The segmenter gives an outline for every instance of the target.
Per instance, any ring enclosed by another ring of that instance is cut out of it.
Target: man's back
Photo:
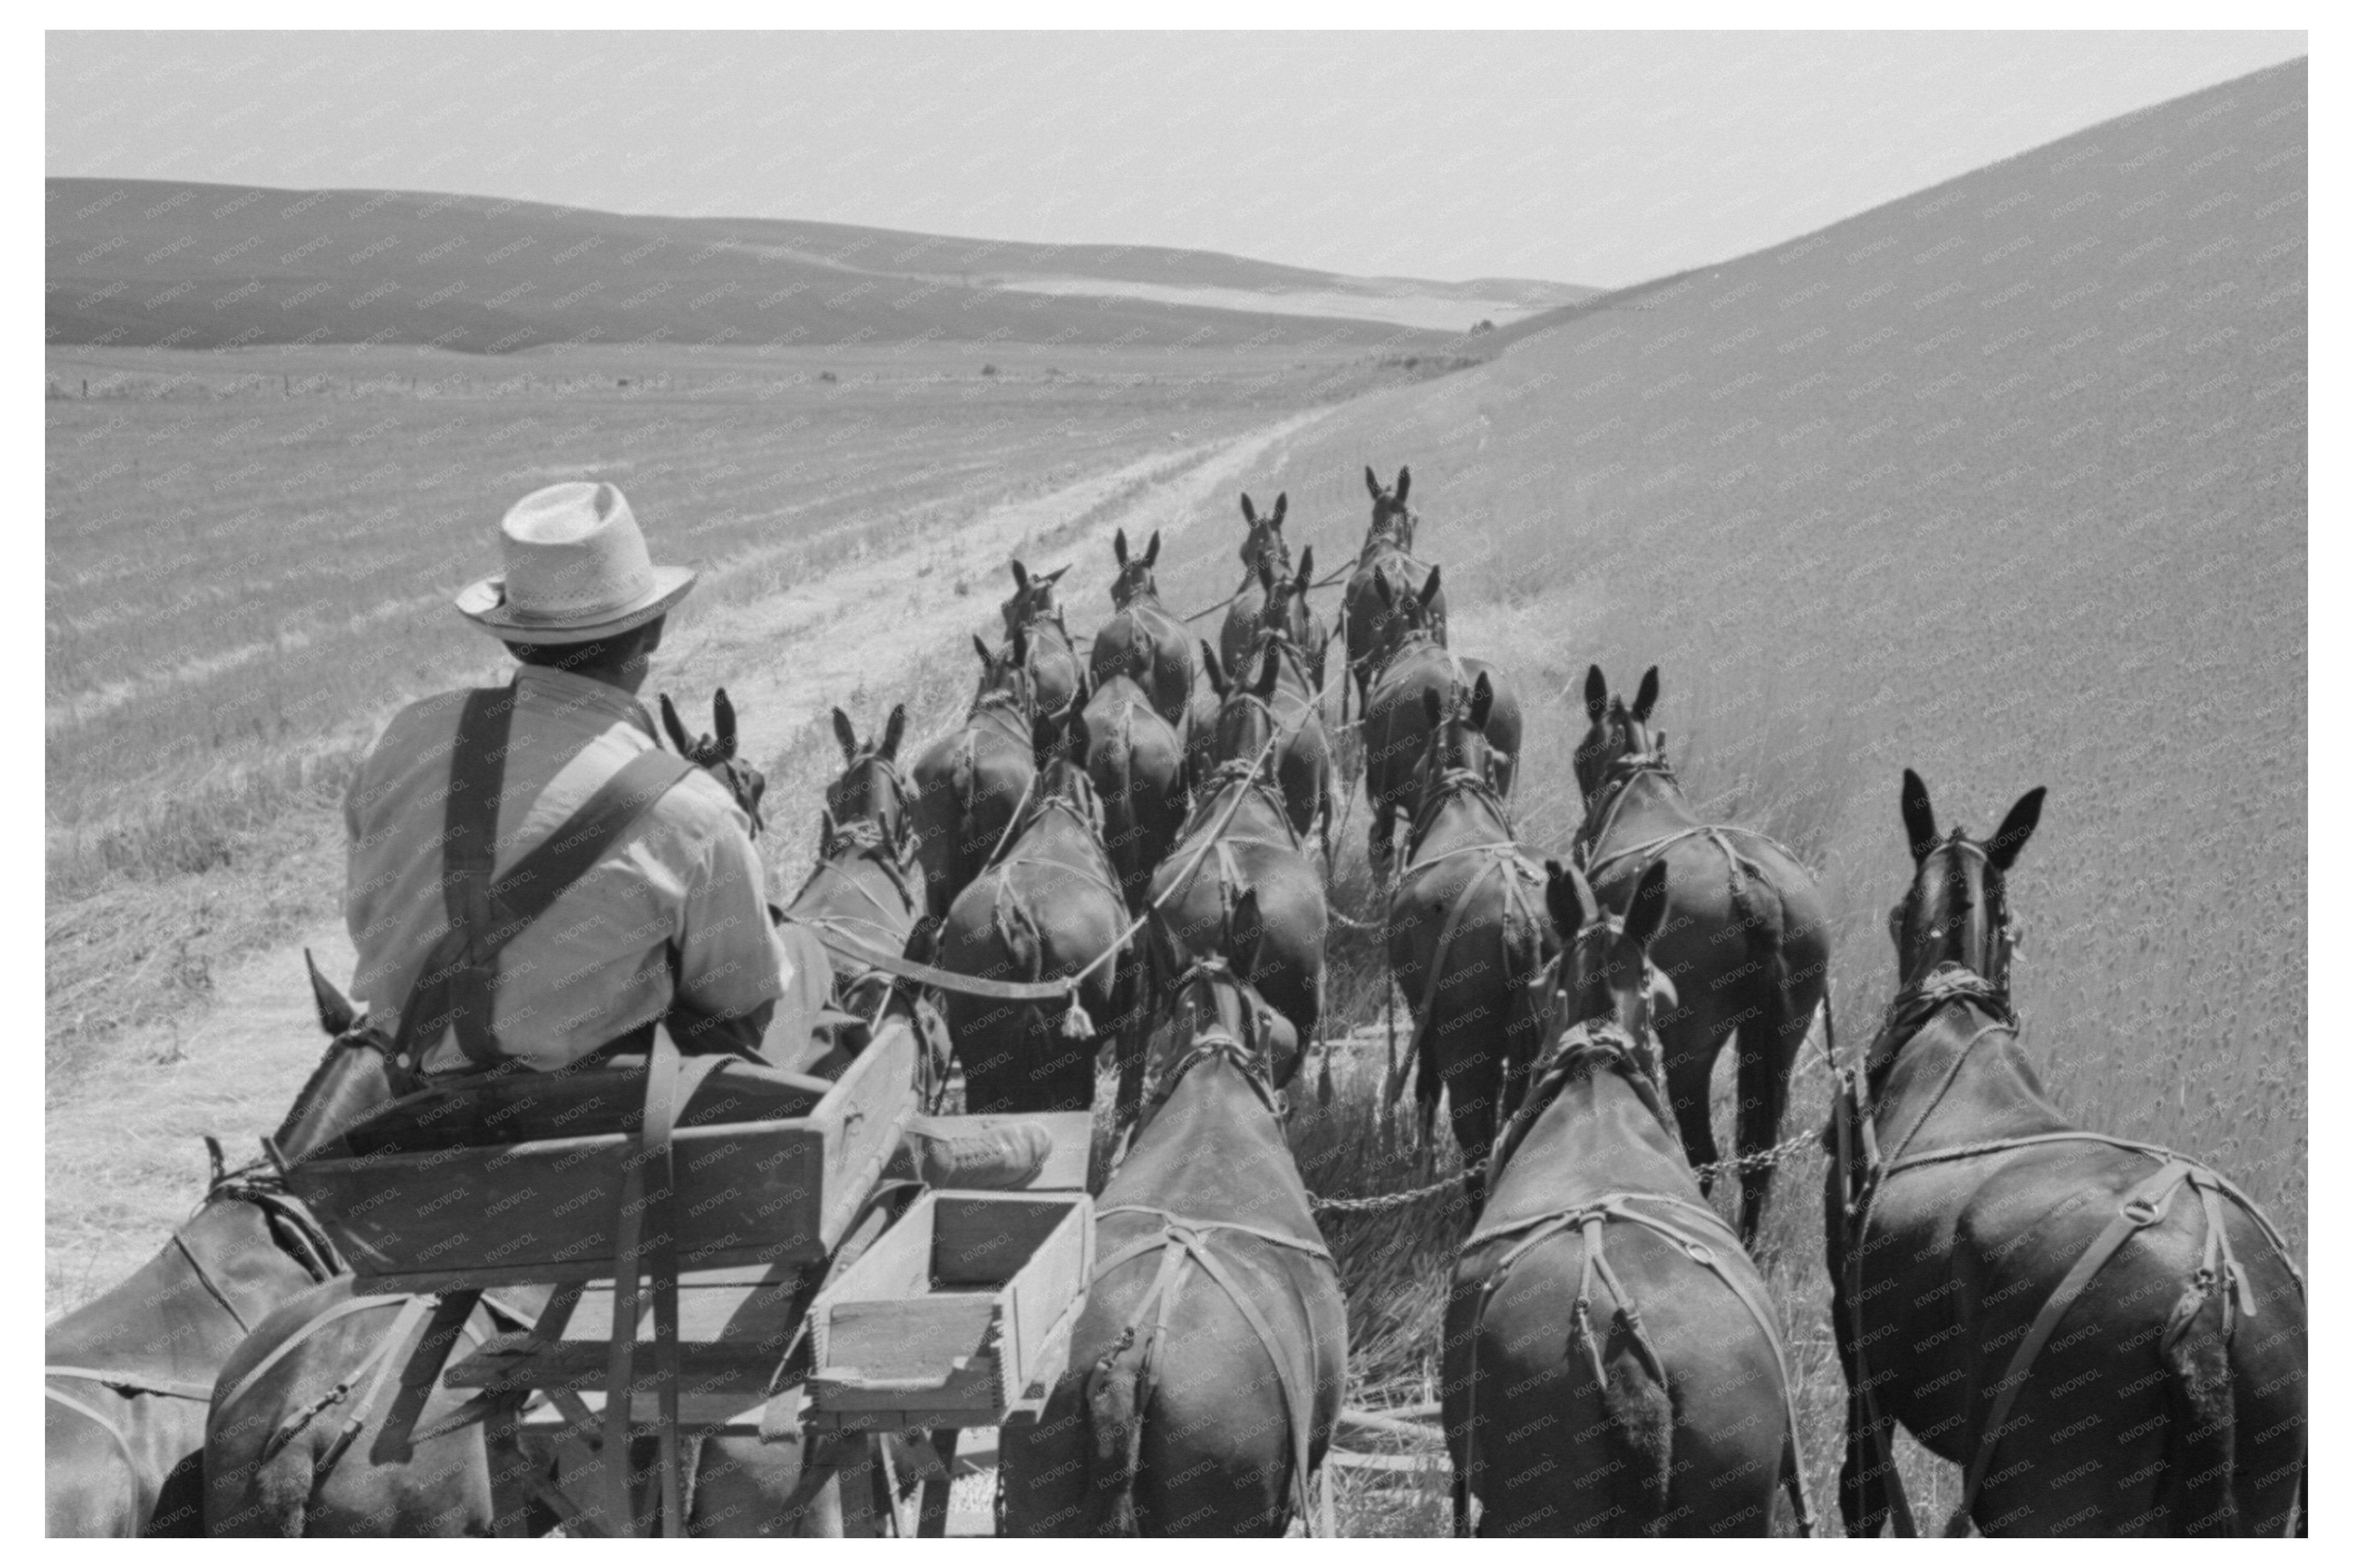
[[[696,769],[661,795],[533,924],[513,936],[497,957],[491,1022],[500,1054],[543,1069],[558,1068],[665,1015],[680,998],[703,1015],[742,1016],[779,996],[781,966],[765,905],[764,879],[746,818],[719,783]],[[443,889],[445,825],[463,691],[416,702],[396,717],[354,780],[345,804],[350,845],[346,916],[360,960],[353,986],[387,1033],[449,923]],[[543,844],[631,759],[656,747],[650,722],[634,696],[607,683],[554,668],[526,666],[516,673],[498,808],[493,876],[506,877],[527,852]],[[441,1028],[420,1065],[434,1072],[466,1067],[454,1028]]]

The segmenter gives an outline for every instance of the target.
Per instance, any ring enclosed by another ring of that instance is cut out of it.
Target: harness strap
[[[1093,1279],[1098,1283],[1116,1268],[1156,1250],[1163,1258],[1153,1283],[1122,1331],[1121,1342],[1131,1342],[1147,1313],[1158,1308],[1138,1365],[1139,1410],[1146,1397],[1142,1388],[1190,1268],[1197,1266],[1226,1292],[1262,1345],[1275,1369],[1279,1392],[1284,1400],[1293,1448],[1294,1505],[1309,1535],[1318,1534],[1318,1516],[1310,1495],[1312,1393],[1298,1386],[1294,1368],[1283,1353],[1283,1342],[1228,1267],[1209,1249],[1207,1237],[1219,1231],[1238,1232],[1305,1254],[1337,1268],[1324,1244],[1241,1222],[1195,1220],[1155,1206],[1128,1204],[1097,1209],[1097,1217],[1125,1213],[1151,1215],[1162,1220],[1162,1229],[1132,1242],[1097,1268]],[[1314,1352],[1312,1320],[1302,1309],[1311,1326],[1310,1365]],[[1141,1424],[1130,1442],[1140,1445]]]
[[[140,1458],[119,1425],[91,1405],[56,1388],[45,1386],[45,1396],[47,1400],[79,1415],[95,1425],[111,1437],[134,1476],[144,1481],[144,1473]]]
[[[144,1373],[52,1364],[43,1367],[44,1378],[62,1378],[100,1384],[127,1396],[148,1394],[209,1403],[213,1393],[212,1384],[164,1378]]]
[[[448,930],[429,953],[399,1011],[395,1053],[413,1067],[446,1026],[455,1032],[460,1049],[477,1068],[490,1068],[502,1059],[492,1026],[497,960],[501,952],[595,865],[625,830],[694,769],[684,760],[657,749],[639,753],[609,777],[582,805],[496,882],[492,881],[498,808],[515,694],[511,687],[468,693],[452,752],[450,787],[445,819],[443,889]]]

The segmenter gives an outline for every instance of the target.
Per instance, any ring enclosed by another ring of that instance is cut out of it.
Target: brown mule
[[[1094,689],[1082,703],[1089,750],[1083,761],[1104,813],[1104,844],[1129,910],[1139,911],[1149,893],[1153,876],[1183,826],[1189,802],[1186,750],[1181,732],[1161,717],[1139,677],[1148,675],[1149,647],[1134,650],[1139,674],[1113,673]]]
[[[716,689],[713,700],[715,733],[690,738],[667,692],[660,695],[659,703],[663,724],[676,750],[683,758],[712,774],[727,789],[749,820],[754,837],[765,828],[761,807],[766,786],[765,774],[739,754],[737,716],[723,687]]]
[[[2043,790],[2021,796],[1991,839],[1938,836],[1926,788],[1907,769],[1900,804],[1915,866],[1909,892],[1890,914],[1903,983],[1861,1067],[1845,1072],[1826,1143],[1835,1156],[1825,1193],[1826,1246],[1838,1347],[1850,1388],[1849,1442],[1840,1499],[1849,1534],[1875,1535],[1892,1510],[1906,1533],[1910,1516],[1889,1457],[1889,1424],[1898,1422],[1938,1457],[1965,1467],[1963,1497],[1947,1530],[1998,1535],[2274,1535],[2302,1531],[2306,1459],[2306,1300],[2302,1279],[2274,1227],[2237,1188],[2198,1159],[2079,1128],[2048,1100],[2022,1046],[2007,982],[2012,937],[2005,878],[2040,819]]]
[[[1431,733],[1425,694],[1436,693],[1445,712],[1458,709],[1468,698],[1475,681],[1484,676],[1493,693],[1485,731],[1493,760],[1493,784],[1500,798],[1509,800],[1514,784],[1522,737],[1522,714],[1515,690],[1505,672],[1483,660],[1454,655],[1444,646],[1434,613],[1441,590],[1440,572],[1432,567],[1423,593],[1392,602],[1404,630],[1377,667],[1362,722],[1364,783],[1372,814],[1368,828],[1367,858],[1377,879],[1385,881],[1392,870],[1398,818],[1411,810],[1419,789],[1417,771]],[[1389,605],[1388,579],[1377,578],[1375,597]]]
[[[1153,879],[1145,945],[1145,984],[1157,995],[1154,977],[1179,975],[1199,958],[1223,957],[1282,1016],[1303,1041],[1315,1040],[1321,1022],[1328,913],[1322,879],[1310,860],[1269,752],[1282,739],[1264,696],[1235,690],[1220,709],[1216,764],[1195,790],[1192,812]],[[1141,1056],[1132,1048],[1124,1058],[1119,1109],[1124,1118],[1134,1106]],[[1247,892],[1263,915],[1246,951],[1237,932],[1236,912]],[[1279,1085],[1287,1085],[1293,1063],[1278,1063]]]
[[[924,906],[920,879],[910,859],[913,802],[910,785],[897,766],[897,752],[907,726],[904,705],[893,705],[881,737],[860,743],[849,716],[837,707],[831,716],[845,763],[845,772],[826,787],[816,866],[785,909],[785,919],[794,924],[839,934],[893,954],[902,952]],[[834,1006],[865,1020],[874,1020],[892,988],[892,976],[854,956],[828,949]]]
[[[1311,693],[1321,701],[1329,631],[1309,603],[1314,569],[1313,546],[1303,551],[1296,572],[1276,571],[1272,552],[1261,556],[1258,568],[1257,592],[1245,601],[1238,596],[1220,630],[1219,655],[1229,671],[1244,662],[1264,635],[1281,634],[1302,652]]]
[[[1197,675],[1193,640],[1182,621],[1166,608],[1159,596],[1154,574],[1162,538],[1155,530],[1143,553],[1132,555],[1124,529],[1115,531],[1113,548],[1119,569],[1111,590],[1115,613],[1095,635],[1089,652],[1089,674],[1097,693],[1114,675],[1131,675],[1148,692],[1154,710],[1167,723],[1182,731]]]
[[[1366,710],[1374,680],[1409,629],[1396,607],[1410,599],[1425,604],[1433,638],[1441,647],[1447,644],[1446,607],[1442,588],[1430,582],[1436,567],[1413,556],[1418,515],[1406,505],[1410,484],[1409,468],[1401,466],[1394,489],[1384,489],[1369,465],[1364,474],[1374,509],[1357,563],[1344,590],[1341,620],[1345,658],[1360,715]]]
[[[1274,752],[1274,768],[1294,830],[1303,837],[1316,832],[1323,846],[1327,866],[1332,863],[1330,842],[1332,752],[1317,701],[1319,696],[1306,656],[1286,633],[1262,630],[1240,665],[1225,665],[1203,646],[1204,672],[1220,702],[1210,752],[1216,760],[1254,755],[1271,737],[1279,735]]]
[[[215,1379],[238,1345],[273,1309],[341,1270],[335,1250],[301,1204],[259,1165],[225,1173],[214,1144],[214,1175],[203,1203],[157,1255],[121,1283],[48,1325],[45,1331],[45,1533],[52,1537],[201,1534],[204,1430]]]
[[[1495,1147],[1488,1198],[1457,1262],[1445,1324],[1443,1412],[1453,1467],[1456,1534],[1469,1534],[1474,1498],[1480,1536],[1667,1535],[1704,1538],[1769,1534],[1776,1485],[1788,1487],[1800,1529],[1811,1531],[1799,1456],[1792,1383],[1776,1310],[1757,1268],[1698,1190],[1661,1099],[1645,951],[1669,912],[1664,866],[1647,871],[1621,923],[1609,916],[1576,870],[1552,864],[1546,899],[1562,941],[1558,1029],[1523,1106]]]
[[[1818,1009],[1825,1004],[1831,948],[1829,908],[1809,872],[1785,847],[1757,832],[1704,821],[1691,806],[1648,721],[1659,691],[1657,669],[1646,670],[1631,709],[1609,694],[1599,666],[1589,668],[1584,696],[1590,727],[1573,764],[1588,807],[1574,848],[1595,889],[1612,908],[1621,908],[1649,865],[1663,860],[1672,869],[1675,910],[1653,958],[1676,986],[1680,1000],[1658,1019],[1669,1095],[1694,1168],[1719,1160],[1709,1100],[1711,1074],[1725,1046],[1737,1034],[1737,1153],[1762,1154],[1778,1141],[1791,1071]],[[1739,1226],[1745,1243],[1754,1242],[1774,1176],[1770,1163],[1742,1169]]]
[[[1282,529],[1287,509],[1287,494],[1279,495],[1271,512],[1259,514],[1246,492],[1240,500],[1248,529],[1240,552],[1244,576],[1228,603],[1216,646],[1229,667],[1242,658],[1261,629],[1273,623],[1272,613],[1276,607],[1275,585],[1292,576],[1293,556]]]
[[[1419,770],[1421,783],[1402,869],[1388,895],[1385,938],[1391,973],[1411,1006],[1414,1026],[1407,1060],[1415,1077],[1423,1138],[1430,1138],[1442,1085],[1464,1163],[1476,1166],[1489,1152],[1499,1121],[1517,1104],[1544,1032],[1543,1001],[1528,985],[1559,951],[1553,929],[1539,905],[1543,878],[1516,843],[1509,812],[1492,781],[1494,770],[1487,733],[1495,700],[1489,675],[1480,674],[1466,703],[1445,714],[1435,691],[1424,689],[1430,739]],[[1402,1070],[1386,1087],[1392,1100],[1404,1087]]]
[[[1102,840],[1103,807],[1082,763],[1090,741],[1084,715],[1072,715],[1067,725],[1041,717],[1034,732],[1036,787],[1001,856],[996,858],[957,896],[939,935],[936,963],[944,970],[982,978],[1030,983],[1084,974],[1068,1005],[1001,1001],[949,991],[945,1004],[955,1053],[965,1074],[965,1109],[973,1113],[1088,1110],[1092,1102],[1095,1055],[1109,1031],[1096,1020],[1116,1020],[1128,981],[1123,940],[1129,924],[1127,908]]]
[[[1056,598],[1056,584],[1070,568],[1066,566],[1049,574],[1032,574],[1018,559],[1009,563],[1016,584],[1016,593],[999,605],[1008,645],[1020,633],[1023,637],[1023,662],[1031,678],[1034,697],[1042,713],[1060,718],[1075,710],[1082,666],[1069,635],[1063,611]]]
[[[1003,1431],[1003,1533],[1014,1536],[1281,1536],[1295,1514],[1318,1530],[1310,1481],[1327,1450],[1347,1379],[1345,1301],[1282,1131],[1274,1082],[1301,1039],[1235,973],[1255,958],[1256,899],[1245,891],[1234,912],[1242,963],[1198,960],[1176,979],[1147,1045],[1154,1088],[1126,1158],[1096,1202],[1096,1270],[1064,1373],[1038,1420],[1010,1422]]]
[[[916,858],[923,873],[926,912],[934,921],[944,917],[957,896],[1008,842],[1017,816],[1025,807],[1036,777],[1032,728],[1039,710],[1025,632],[1017,632],[1005,649],[993,651],[976,637],[973,641],[983,668],[964,725],[923,750],[913,770],[917,794],[914,813]]]

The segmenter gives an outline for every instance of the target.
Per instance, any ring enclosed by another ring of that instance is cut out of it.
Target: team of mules
[[[1784,1321],[1754,1262],[1796,1056],[1827,1011],[1828,911],[1806,867],[1770,838],[1697,812],[1667,760],[1654,668],[1628,702],[1592,668],[1573,768],[1586,810],[1565,852],[1546,862],[1514,821],[1525,722],[1509,673],[1451,647],[1440,566],[1417,556],[1409,475],[1365,474],[1374,510],[1337,616],[1345,658],[1328,671],[1311,552],[1287,542],[1288,495],[1244,510],[1241,573],[1213,647],[1160,599],[1161,539],[1113,541],[1113,616],[1086,646],[1071,638],[1052,573],[1020,564],[965,719],[901,771],[904,709],[867,739],[837,710],[843,772],[824,792],[813,871],[781,915],[797,942],[825,944],[837,1068],[897,997],[944,1016],[968,1110],[1091,1109],[1109,1066],[1114,1162],[1097,1198],[1097,1272],[1044,1417],[1003,1433],[1000,1525],[1012,1534],[1271,1535],[1332,1527],[1326,1460],[1347,1376],[1344,1293],[1284,1134],[1288,1085],[1324,1039],[1335,795],[1327,703],[1356,710],[1387,961],[1414,1030],[1383,1100],[1413,1083],[1425,1151],[1443,1100],[1470,1198],[1438,1357],[1458,1533],[1718,1535],[1812,1527]],[[1839,1081],[1825,1212],[1833,1323],[1849,1402],[1839,1510],[1850,1534],[1915,1528],[1891,1445],[1896,1424],[1964,1473],[1951,1530],[1990,1534],[2275,1533],[2306,1528],[2305,1288],[2276,1231],[2227,1179],[2196,1159],[2073,1126],[2041,1091],[2010,1001],[2007,874],[2040,816],[2038,789],[1986,840],[1937,833],[1923,787],[1907,773],[1901,805],[1915,867],[1893,921],[1902,984],[1875,1041]],[[430,1374],[444,1342],[498,1331],[540,1310],[528,1295],[451,1306],[354,1295],[329,1243],[264,1167],[228,1173],[154,1263],[49,1329],[48,1521],[51,1533],[486,1534],[501,1515],[553,1523],[529,1455]],[[696,1533],[838,1533],[841,1504],[782,1449],[717,1438],[699,1449],[686,1511]],[[388,1090],[385,1063],[323,980],[321,1018],[337,1042],[274,1143],[290,1159]],[[671,741],[757,811],[761,787],[723,700],[715,736],[690,738],[664,701]],[[1735,1158],[1719,1161],[1707,1086],[1725,1048],[1736,1051]],[[1736,1219],[1711,1197],[1727,1170],[1741,1176]],[[644,1455],[639,1510],[660,1508]]]

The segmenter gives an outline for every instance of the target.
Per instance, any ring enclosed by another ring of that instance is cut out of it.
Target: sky
[[[817,219],[993,239],[1165,245],[1221,251],[1357,275],[1526,278],[1616,287],[1778,242],[2104,120],[2306,53],[2303,33],[49,33],[47,46],[46,171],[52,175],[167,178],[293,187],[384,187],[506,196],[632,213]]]

